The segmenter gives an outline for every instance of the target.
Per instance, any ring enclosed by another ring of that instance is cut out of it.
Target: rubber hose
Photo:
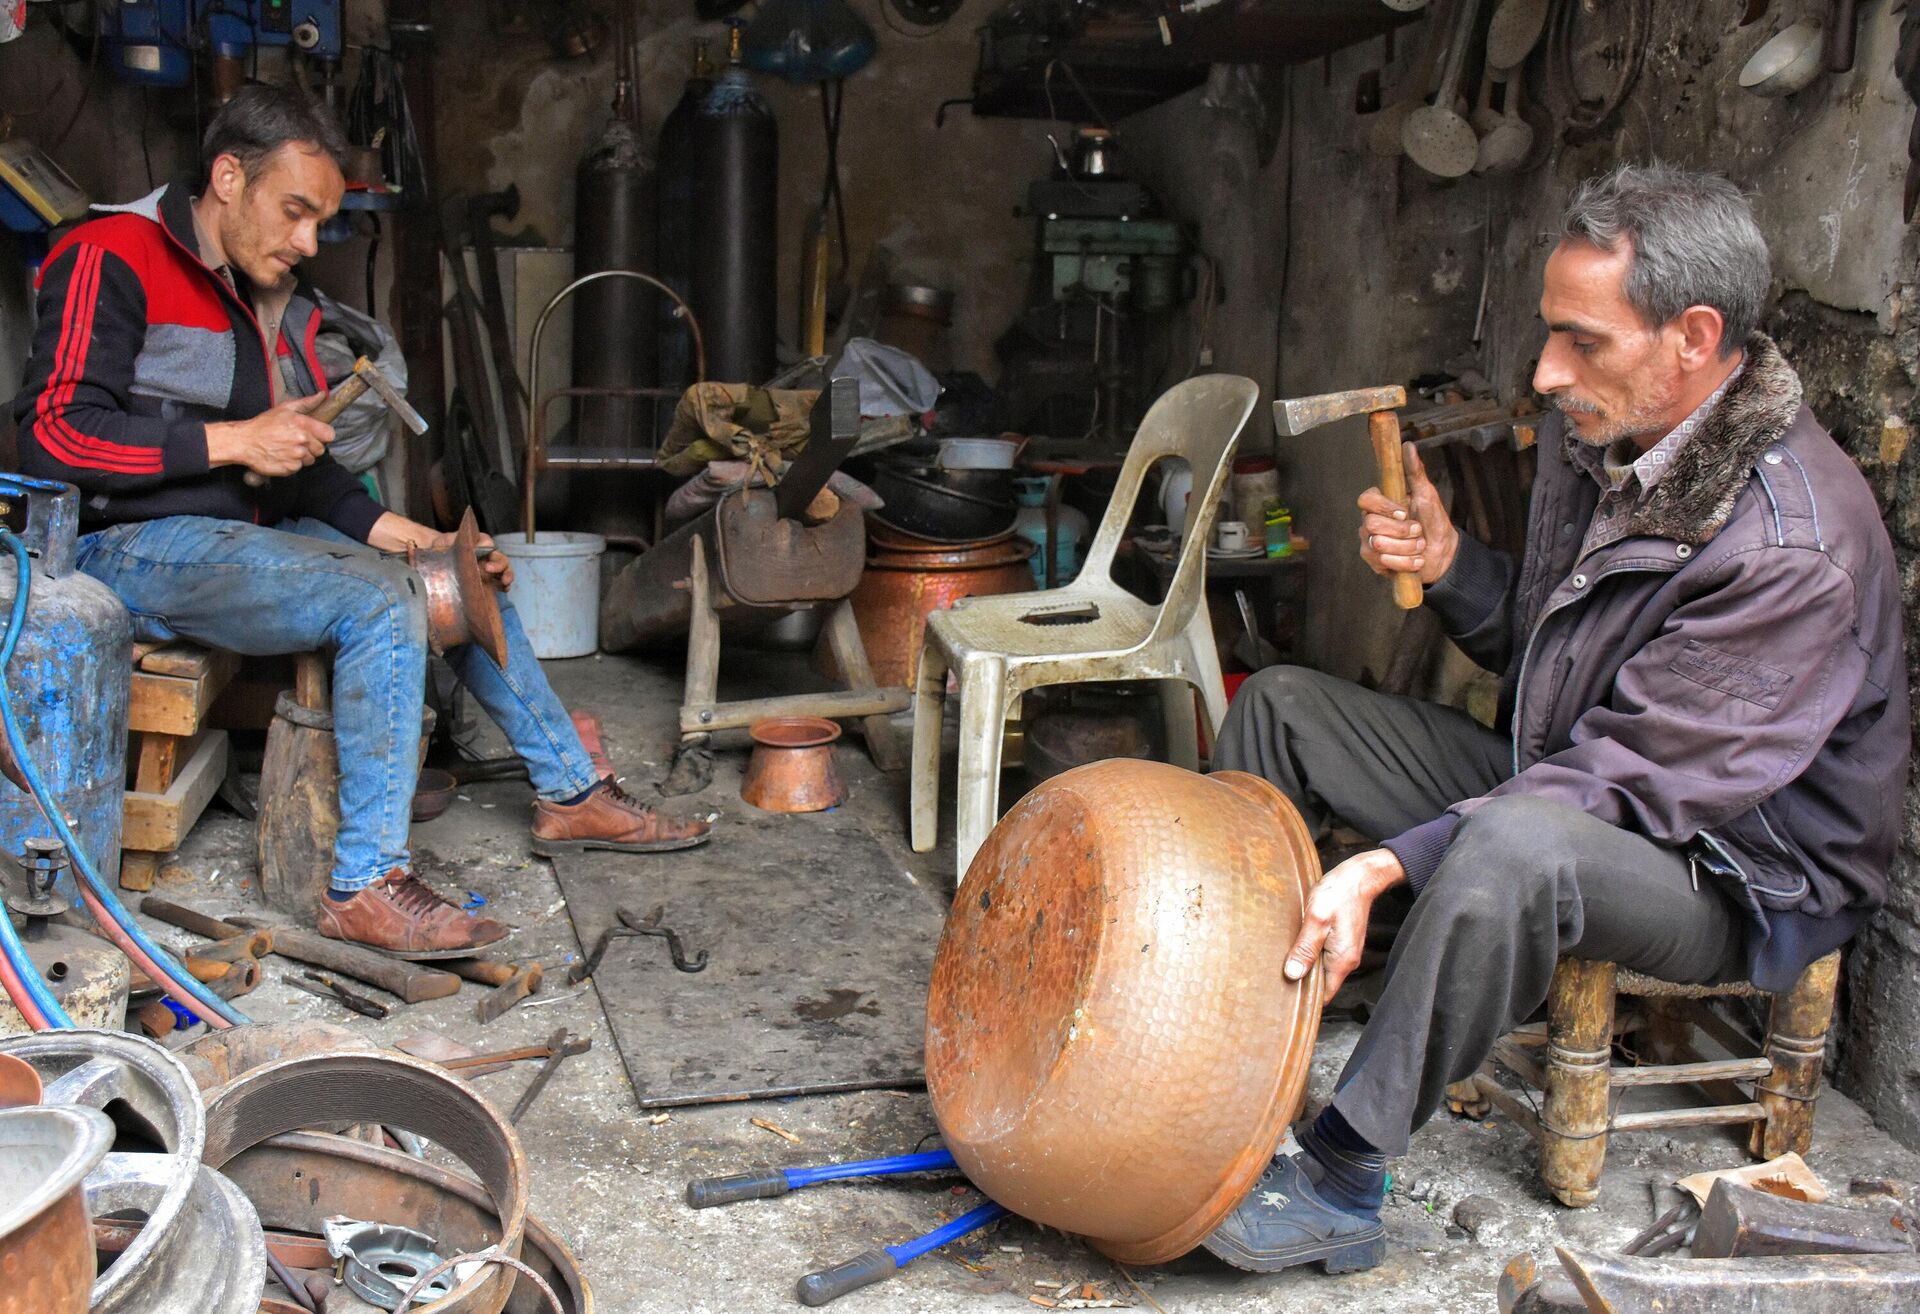
[[[32,962],[5,909],[0,907],[0,985],[30,1028],[36,1031],[72,1028],[75,1024],[46,984],[38,969]],[[6,634],[0,641],[0,673],[4,673],[24,626],[29,585],[23,580],[17,586]]]
[[[74,868],[93,897],[86,901],[108,937],[142,967],[169,996],[207,1020],[216,1030],[247,1023],[251,1020],[192,977],[166,950],[153,941],[137,924],[100,876],[29,758],[14,712],[10,691],[5,682],[6,660],[24,623],[31,565],[25,546],[12,531],[0,525],[0,540],[15,557],[18,585],[6,646],[0,649],[0,721],[16,761],[44,815],[68,849]]]

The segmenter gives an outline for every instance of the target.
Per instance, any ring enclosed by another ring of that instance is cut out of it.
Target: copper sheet
[[[1320,867],[1306,827],[1284,795],[1265,781],[1238,772],[1202,777],[1166,764],[1118,759],[1075,769],[1042,784],[1012,809],[989,836],[962,883],[936,955],[929,998],[925,1061],[934,1113],[960,1166],[980,1189],[1017,1214],[1083,1236],[1121,1263],[1151,1264],[1170,1260],[1195,1246],[1251,1188],[1301,1102],[1319,1020],[1321,972],[1290,983],[1279,972]]]

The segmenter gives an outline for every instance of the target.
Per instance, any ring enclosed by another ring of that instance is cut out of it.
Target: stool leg
[[[917,854],[931,851],[936,846],[945,694],[948,667],[944,651],[934,642],[923,641],[916,675],[910,791],[911,847]]]
[[[1540,1117],[1542,1130],[1541,1169],[1543,1181],[1553,1195],[1569,1207],[1582,1208],[1595,1202],[1605,1156],[1610,1115],[1610,1052],[1613,1026],[1615,965],[1609,963],[1562,959],[1555,971],[1548,1002],[1547,1084]]]
[[[1773,1064],[1772,1073],[1756,1083],[1755,1100],[1768,1111],[1765,1120],[1752,1123],[1748,1148],[1754,1157],[1766,1161],[1790,1151],[1804,1156],[1809,1150],[1815,1108],[1839,978],[1840,956],[1835,952],[1809,966],[1788,993],[1773,997],[1764,1054]]]
[[[960,722],[956,796],[956,887],[963,882],[977,850],[984,844],[999,818],[999,795],[1002,749],[1008,704],[1005,663],[991,656],[975,656],[960,664]]]

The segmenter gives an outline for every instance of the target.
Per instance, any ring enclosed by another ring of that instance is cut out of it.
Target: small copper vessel
[[[477,643],[502,670],[507,663],[506,641],[495,588],[480,563],[479,531],[470,507],[460,522],[453,547],[438,550],[408,548],[407,559],[420,578],[426,591],[430,648],[437,654],[468,642]]]
[[[797,813],[822,811],[843,804],[848,794],[834,767],[833,744],[841,736],[841,728],[831,720],[814,717],[771,718],[755,723],[749,730],[755,745],[740,793],[746,802],[767,811]]]
[[[35,1068],[16,1056],[0,1053],[0,1109],[20,1107],[39,1104],[42,1093],[42,1082]]]

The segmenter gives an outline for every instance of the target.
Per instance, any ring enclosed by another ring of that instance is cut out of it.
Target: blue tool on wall
[[[123,0],[101,7],[102,39],[107,63],[122,80],[150,86],[178,87],[189,84],[196,56],[205,55],[216,60],[241,61],[258,47],[289,47],[319,59],[338,60],[343,52],[342,7],[340,0]]]

